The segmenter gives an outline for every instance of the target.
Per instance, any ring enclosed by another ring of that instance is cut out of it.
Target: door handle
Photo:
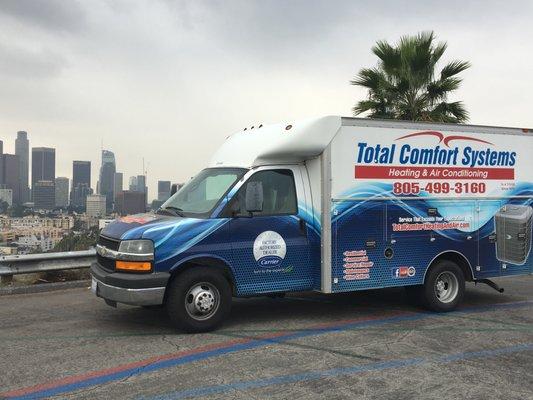
[[[307,236],[307,225],[305,220],[301,218],[299,218],[299,229],[301,234],[305,236]]]

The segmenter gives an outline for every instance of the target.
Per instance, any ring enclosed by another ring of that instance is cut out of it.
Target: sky
[[[355,103],[366,96],[365,91],[348,83],[362,67],[373,67],[377,62],[370,49],[377,40],[395,42],[403,35],[433,30],[439,40],[449,43],[443,62],[456,59],[471,61],[472,67],[463,73],[464,84],[449,100],[462,100],[470,113],[469,123],[533,128],[532,100],[533,86],[533,1],[358,1],[266,0],[258,1],[84,0],[0,0],[0,139],[4,141],[4,152],[13,152],[16,131],[27,130],[31,147],[46,146],[56,148],[56,176],[72,176],[72,160],[92,160],[92,186],[96,187],[101,147],[115,152],[117,171],[123,172],[126,186],[129,176],[142,174],[144,162],[148,177],[149,199],[157,196],[157,180],[186,181],[204,167],[214,152],[230,134],[250,126],[331,114],[349,116]]]

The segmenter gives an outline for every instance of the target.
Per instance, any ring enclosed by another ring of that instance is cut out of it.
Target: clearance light
[[[126,271],[139,272],[150,272],[152,268],[151,263],[149,262],[144,262],[122,261],[116,261],[116,270]]]

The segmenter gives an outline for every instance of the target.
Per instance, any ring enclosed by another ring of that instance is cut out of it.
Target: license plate
[[[96,295],[97,293],[97,283],[95,279],[92,279],[91,286],[91,292]]]

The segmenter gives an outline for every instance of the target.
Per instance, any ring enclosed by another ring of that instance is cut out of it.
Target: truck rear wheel
[[[464,275],[460,267],[454,262],[447,260],[441,260],[432,266],[427,274],[423,289],[421,292],[423,305],[432,311],[443,312],[452,311],[463,300],[465,289],[465,280]]]
[[[219,272],[211,268],[203,267],[194,267],[178,275],[172,282],[168,289],[166,304],[167,312],[172,323],[176,328],[190,333],[211,331],[221,324],[230,311],[232,298],[230,285],[224,276]]]

